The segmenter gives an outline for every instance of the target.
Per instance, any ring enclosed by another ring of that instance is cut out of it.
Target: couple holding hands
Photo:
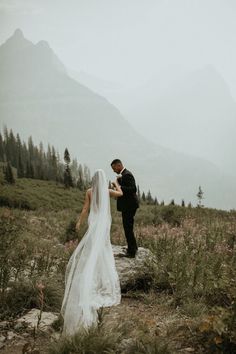
[[[85,234],[73,252],[67,264],[65,275],[65,291],[61,309],[61,314],[64,318],[63,335],[72,335],[82,328],[87,329],[92,325],[97,323],[97,310],[102,307],[107,307],[119,304],[121,300],[121,292],[119,278],[116,269],[115,262],[110,239],[111,215],[110,206],[110,197],[117,198],[117,210],[121,212],[125,236],[128,244],[124,257],[135,258],[138,248],[133,229],[134,223],[134,217],[139,204],[136,185],[134,177],[130,171],[125,168],[120,159],[116,159],[111,162],[112,170],[119,175],[116,181],[112,183],[113,188],[108,188],[108,184],[105,173],[102,169],[98,169],[94,174],[92,180],[92,186],[87,190],[83,207],[80,217],[76,225],[77,232],[88,213],[88,228]]]

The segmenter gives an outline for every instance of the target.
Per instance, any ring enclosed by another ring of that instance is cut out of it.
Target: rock
[[[23,324],[20,322],[18,323],[16,323],[14,327],[15,330],[18,330],[23,328]]]
[[[50,338],[50,339],[53,343],[55,340],[58,341],[60,339],[61,335],[60,333],[56,332],[52,333],[52,334]]]
[[[22,336],[25,338],[30,336],[30,333],[26,332],[25,332],[21,334],[23,335]]]
[[[0,342],[0,349],[3,349],[5,346],[6,345],[2,342]]]
[[[126,290],[135,286],[138,282],[142,281],[142,283],[149,282],[151,274],[147,264],[147,262],[151,260],[155,260],[154,256],[150,250],[142,247],[139,247],[135,258],[124,257],[126,252],[126,248],[122,246],[112,245],[113,252],[115,257],[116,266],[120,281],[122,290]]]
[[[191,347],[186,347],[188,348],[183,348],[182,351],[187,352],[195,352],[195,349]]]
[[[0,329],[3,329],[8,327],[8,322],[6,321],[1,321],[0,324]]]
[[[7,339],[10,340],[12,340],[15,336],[16,338],[16,334],[14,332],[10,331],[8,331],[7,334]]]
[[[26,314],[20,318],[15,321],[18,323],[23,323],[27,324],[28,327],[32,329],[37,326],[38,318],[40,311],[39,309],[33,308]],[[41,319],[39,325],[39,329],[43,331],[50,331],[52,323],[57,319],[59,315],[58,313],[46,312],[43,311],[41,315]]]
[[[128,339],[123,339],[118,346],[118,351],[122,353],[123,354],[128,353],[130,352],[130,348],[135,342],[135,340],[131,338],[126,338]]]
[[[0,335],[0,343],[3,343],[6,339],[6,337],[2,335]]]

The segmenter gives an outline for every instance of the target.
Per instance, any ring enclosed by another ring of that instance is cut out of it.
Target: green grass
[[[34,210],[38,209],[49,210],[53,210],[72,209],[80,212],[84,197],[84,192],[80,191],[76,188],[65,189],[62,184],[57,184],[53,181],[48,181],[24,178],[21,179],[17,179],[16,184],[12,185],[6,185],[8,184],[1,185],[0,200],[0,205],[2,206],[17,207],[25,209],[29,209]]]
[[[204,344],[206,353],[214,349],[226,353],[228,348],[236,348],[236,318],[235,314],[236,290],[236,210],[228,211],[206,208],[185,208],[177,205],[155,206],[142,203],[136,214],[135,231],[139,246],[150,248],[156,257],[157,263],[150,264],[151,289],[150,294],[143,292],[143,302],[149,303],[153,306],[160,306],[158,294],[165,294],[171,309],[191,319],[196,325],[191,331],[196,346]],[[74,188],[68,190],[55,182],[30,179],[18,179],[15,185],[2,185],[0,193],[0,252],[0,307],[1,319],[6,319],[24,312],[33,306],[40,307],[35,280],[42,279],[45,285],[45,298],[44,309],[58,310],[63,296],[65,268],[71,253],[76,245],[73,240],[82,238],[87,226],[85,222],[79,233],[75,233],[75,221],[83,206],[84,193]],[[100,352],[113,351],[118,349],[111,344],[114,336],[103,336],[99,342],[92,342],[90,337],[78,337],[74,343],[58,342],[55,349],[59,353],[75,352],[83,349],[91,342],[91,353],[95,345],[100,345]],[[122,226],[121,215],[116,210],[116,201],[111,200],[113,224],[112,222],[111,236],[113,244],[126,244]],[[154,347],[156,353],[168,352],[168,348],[158,342],[158,338],[152,341],[148,336],[133,342],[133,350],[142,353],[152,353]],[[68,240],[72,240],[71,246],[69,246]],[[27,281],[22,278],[27,274]]]

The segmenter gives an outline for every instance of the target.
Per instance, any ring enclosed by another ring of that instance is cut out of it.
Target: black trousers
[[[135,210],[122,211],[122,218],[125,235],[127,241],[128,247],[128,253],[134,256],[138,248],[137,243],[135,238],[133,229],[134,223],[134,217],[137,209],[133,209]]]

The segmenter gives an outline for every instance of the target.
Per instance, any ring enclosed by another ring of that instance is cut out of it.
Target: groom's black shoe
[[[126,252],[124,253],[119,253],[115,256],[120,257],[135,258],[136,253],[132,253],[128,252],[128,249],[124,247],[121,248]]]
[[[131,258],[135,258],[136,254],[136,252],[134,253],[127,252],[129,251],[127,249],[126,252],[124,256],[124,257]]]
[[[131,258],[135,258],[135,254],[126,253],[124,256],[124,257]]]

